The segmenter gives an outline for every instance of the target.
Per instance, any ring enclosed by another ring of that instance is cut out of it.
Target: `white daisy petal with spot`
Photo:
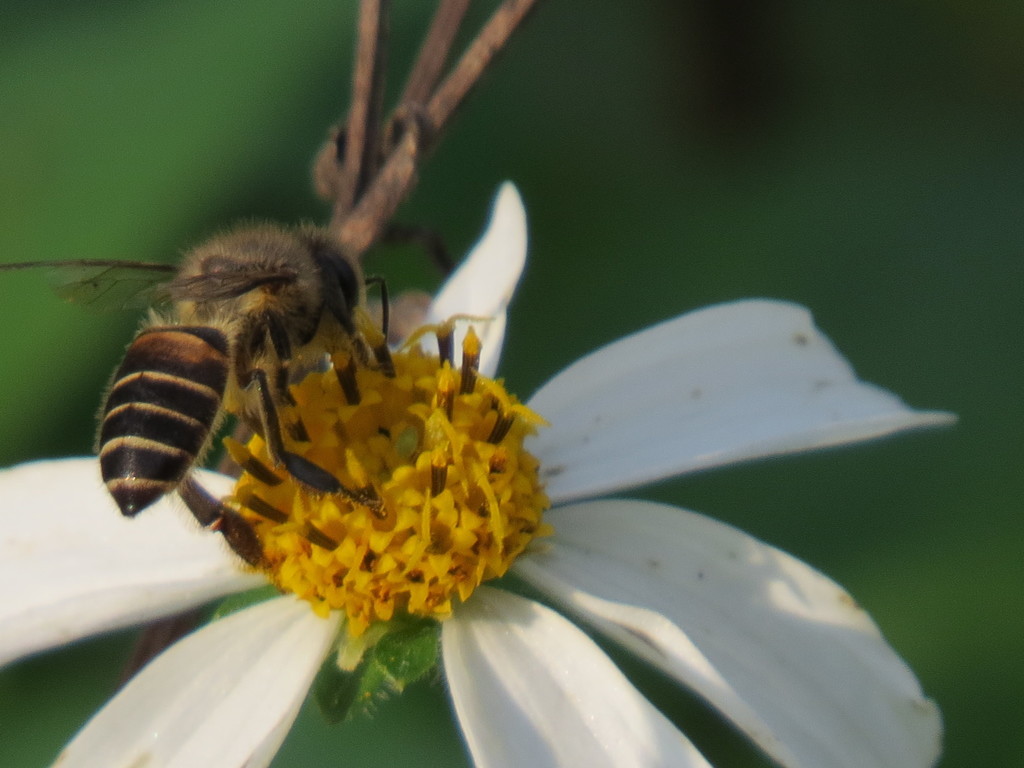
[[[695,311],[619,340],[585,357],[556,376],[530,399],[528,405],[552,424],[529,442],[528,449],[541,459],[549,497],[555,502],[582,498],[734,462],[840,444],[886,435],[900,430],[949,423],[954,417],[945,413],[913,411],[892,393],[858,380],[849,364],[814,326],[809,312],[800,306],[771,300],[746,300]]]
[[[566,506],[548,513],[557,535],[541,542],[514,566],[517,574],[565,607],[679,681],[696,690],[787,768],[925,767],[933,765],[940,751],[941,721],[935,705],[925,697],[911,671],[886,642],[870,618],[841,587],[807,565],[727,525],[678,508],[647,502],[604,500]]]
[[[663,766],[709,766],[693,745],[629,683],[606,655],[585,634],[566,619],[538,603],[483,586],[442,625],[443,664],[457,715],[476,768],[501,768],[575,766],[621,768]]]
[[[93,457],[29,463],[0,471],[0,506],[4,520],[0,539],[0,664],[86,636],[175,613],[227,594],[265,584],[264,577],[243,572],[221,536],[201,530],[181,503],[165,499],[132,519],[124,518],[101,483],[97,460]],[[230,481],[212,473],[203,473],[202,480],[215,494],[227,490]]]
[[[498,190],[487,229],[464,261],[444,285],[431,306],[426,323],[439,323],[456,314],[471,315],[492,320],[473,324],[483,345],[480,369],[489,378],[497,372],[507,318],[506,311],[524,268],[527,249],[527,225],[524,205],[516,188],[511,182],[504,182]],[[437,352],[433,336],[423,339],[423,346],[427,351]],[[455,341],[455,351],[460,351],[464,328],[461,323]]]
[[[313,679],[338,630],[339,618],[321,619],[311,612],[308,604],[293,597],[282,597],[245,609],[206,626],[165,651],[129,683],[76,735],[57,761],[64,768],[130,768],[154,765],[170,768],[205,766],[252,768],[268,765],[298,712]]]

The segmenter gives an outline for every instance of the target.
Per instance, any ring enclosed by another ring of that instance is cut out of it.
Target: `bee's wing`
[[[298,276],[295,270],[287,267],[263,269],[246,264],[244,268],[216,270],[196,275],[176,278],[163,287],[169,297],[174,300],[211,301],[224,300],[238,297],[256,288],[268,286],[282,286],[295,282]]]
[[[34,268],[40,268],[47,272],[54,291],[62,298],[95,310],[144,308],[167,298],[160,289],[176,271],[176,267],[164,264],[111,260],[84,260],[26,262],[0,265],[0,271],[10,271]]]

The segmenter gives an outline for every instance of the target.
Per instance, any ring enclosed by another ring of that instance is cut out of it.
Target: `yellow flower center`
[[[536,459],[522,448],[523,439],[544,421],[507,392],[500,380],[490,380],[477,372],[480,344],[471,328],[464,341],[462,368],[413,348],[392,354],[393,372],[335,359],[331,370],[312,373],[290,390],[296,405],[281,408],[281,423],[296,425],[302,441],[289,441],[288,449],[332,474],[345,491],[321,495],[274,466],[263,438],[255,437],[245,446],[229,440],[228,449],[244,471],[232,499],[259,536],[269,577],[281,589],[308,600],[316,612],[345,611],[350,635],[359,636],[374,621],[387,621],[397,613],[443,618],[451,613],[453,597],[465,601],[481,582],[502,576],[533,537],[551,533],[541,516],[549,503],[538,481]]]

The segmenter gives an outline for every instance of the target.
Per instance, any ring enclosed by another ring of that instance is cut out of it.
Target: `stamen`
[[[377,554],[371,550],[368,550],[362,560],[360,566],[361,570],[369,572],[373,570],[373,566],[378,558]]]
[[[354,359],[349,356],[344,366],[339,366],[335,362],[334,369],[338,381],[346,400],[349,405],[358,405],[361,399],[356,376],[356,367]]]
[[[286,523],[289,519],[287,514],[279,510],[255,494],[248,494],[243,502],[244,506],[262,516],[277,523]]]
[[[301,442],[310,442],[310,437],[301,417],[296,417],[294,422],[291,423],[288,427],[291,437],[295,440]]]
[[[453,362],[454,329],[450,323],[442,323],[437,326],[435,331],[439,353],[439,358],[442,365],[447,362],[451,366]]]
[[[327,550],[334,550],[340,545],[316,527],[311,523],[307,523],[305,534],[305,538],[313,544]]]
[[[275,486],[283,482],[282,478],[277,475],[268,465],[257,458],[244,445],[229,437],[224,439],[224,445],[233,461],[246,473],[250,475],[261,483],[268,486]]]
[[[515,414],[508,412],[506,413],[500,412],[489,435],[486,442],[496,445],[502,441],[507,435],[512,426],[515,421]]]
[[[444,451],[438,448],[433,451],[431,466],[431,495],[437,497],[445,488],[448,471],[448,461]]]
[[[480,341],[472,329],[467,333],[458,372],[451,366],[452,322],[414,331],[405,347],[390,356],[396,375],[390,377],[379,360],[361,361],[358,344],[334,360],[334,371],[314,371],[293,388],[297,404],[286,419],[304,424],[311,440],[295,444],[293,457],[321,469],[337,481],[336,491],[312,490],[290,474],[272,472],[266,441],[257,436],[245,447],[235,444],[230,453],[246,471],[233,493],[234,505],[256,534],[262,566],[279,589],[306,598],[320,616],[334,610],[344,612],[349,635],[357,637],[373,624],[406,614],[443,619],[483,582],[504,575],[534,537],[551,534],[541,517],[549,502],[541,489],[537,461],[523,450],[523,440],[544,422],[502,386],[479,372]],[[441,337],[442,360],[423,352],[418,340],[428,332]]]
[[[491,474],[499,474],[506,471],[508,464],[508,453],[503,447],[497,447],[489,460],[489,470]]]
[[[455,376],[451,368],[446,366],[438,374],[438,378],[437,391],[435,399],[436,408],[437,407],[444,411],[450,423],[453,417],[455,394],[456,396]]]
[[[240,466],[244,471],[252,475],[265,485],[274,486],[280,484],[283,480],[266,465],[255,457],[250,455]]]
[[[463,340],[463,350],[461,372],[460,394],[469,394],[474,391],[481,354],[481,343],[472,326],[468,330]]]

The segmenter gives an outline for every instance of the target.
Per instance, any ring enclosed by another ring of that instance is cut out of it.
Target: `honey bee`
[[[250,564],[258,564],[263,554],[253,531],[239,514],[211,496],[193,478],[191,472],[204,455],[225,412],[231,412],[266,439],[271,457],[296,479],[319,492],[336,493],[344,491],[332,474],[285,448],[280,407],[293,402],[288,388],[293,372],[309,370],[330,353],[345,351],[366,362],[374,354],[382,365],[381,350],[371,348],[357,329],[356,311],[364,303],[366,282],[357,261],[347,257],[326,230],[309,226],[291,229],[259,224],[235,229],[213,238],[189,252],[178,269],[162,264],[94,260],[1,265],[0,270],[45,266],[62,273],[66,283],[57,292],[74,301],[89,304],[118,303],[126,307],[151,298],[170,306],[165,310],[153,308],[112,378],[102,409],[97,442],[102,481],[124,515],[132,517],[175,489],[200,523],[223,534],[231,547]],[[302,424],[291,425],[293,435],[302,436]]]

